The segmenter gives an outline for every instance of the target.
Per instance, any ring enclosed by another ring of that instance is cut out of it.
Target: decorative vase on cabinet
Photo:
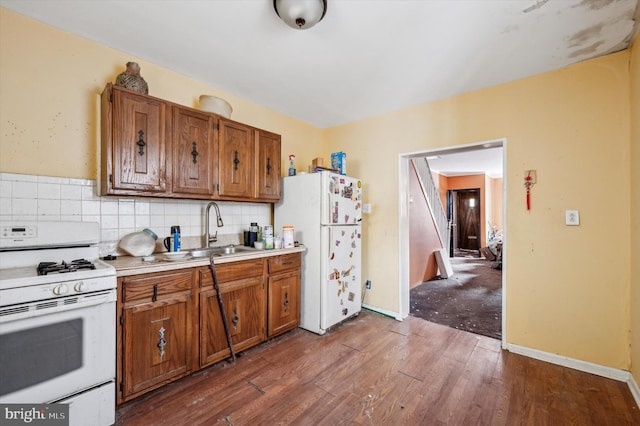
[[[140,66],[135,62],[128,62],[126,65],[126,70],[118,75],[116,79],[116,86],[122,87],[133,90],[140,93],[148,94],[148,86],[145,80],[140,74]]]

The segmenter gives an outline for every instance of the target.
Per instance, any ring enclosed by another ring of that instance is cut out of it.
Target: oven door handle
[[[115,303],[117,297],[115,289],[111,289],[90,293],[44,300],[4,307],[0,308],[0,324],[22,319],[35,317],[94,306],[106,303]]]

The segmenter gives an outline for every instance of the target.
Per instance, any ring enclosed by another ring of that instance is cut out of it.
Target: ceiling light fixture
[[[289,26],[296,29],[307,29],[312,27],[323,19],[327,9],[327,0],[273,0],[274,8],[277,15]]]

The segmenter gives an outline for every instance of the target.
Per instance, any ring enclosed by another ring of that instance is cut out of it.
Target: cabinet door
[[[268,288],[268,336],[271,337],[292,329],[298,326],[300,315],[300,269],[285,273],[277,274],[269,277]]]
[[[216,269],[226,317],[235,351],[239,352],[264,341],[266,337],[265,324],[266,312],[264,262],[261,258],[248,261],[234,262],[220,265]],[[201,366],[215,362],[225,358],[230,355],[216,291],[213,285],[212,275],[208,269],[200,269],[200,276],[201,291],[200,296],[200,362]]]
[[[231,291],[222,290],[223,303],[235,353],[256,345],[265,340],[264,319],[265,315],[264,306],[264,282],[257,280],[244,284]],[[215,290],[210,290],[200,293],[201,325],[201,352],[200,363],[204,365],[224,359],[230,355],[223,323]]]
[[[256,130],[256,159],[257,180],[256,197],[260,199],[276,201],[280,201],[281,163],[281,136],[261,130]]]
[[[214,116],[175,106],[173,110],[173,136],[172,140],[173,168],[171,173],[172,177],[172,192],[178,194],[201,195],[206,198],[214,192],[214,178],[216,170],[217,159],[213,140]]]
[[[192,300],[191,296],[182,296],[171,299],[124,308],[123,347],[124,351],[123,362],[123,395],[125,399],[138,393],[155,387],[184,375],[191,369],[191,312]]]
[[[113,88],[112,95],[112,129],[110,147],[111,154],[107,160],[109,178],[112,190],[131,190],[149,192],[165,192],[166,186],[165,157],[166,153],[165,122],[166,104],[160,100]]]
[[[219,197],[254,198],[254,130],[248,126],[220,118],[219,123]]]

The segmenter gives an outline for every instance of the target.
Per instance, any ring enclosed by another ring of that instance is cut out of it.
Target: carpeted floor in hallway
[[[502,326],[502,271],[492,268],[493,262],[482,258],[456,257],[450,259],[455,274],[447,279],[436,279],[425,282],[410,290],[410,314],[428,321],[498,339],[502,336],[501,330]]]

